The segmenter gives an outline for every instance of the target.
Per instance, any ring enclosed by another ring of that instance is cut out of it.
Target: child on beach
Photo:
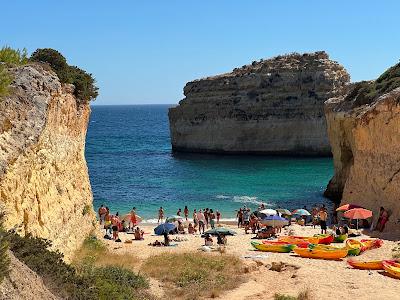
[[[177,216],[181,216],[181,208],[179,208],[176,214]]]
[[[184,214],[187,222],[188,219],[189,211],[189,210],[187,206],[186,205],[184,209]]]

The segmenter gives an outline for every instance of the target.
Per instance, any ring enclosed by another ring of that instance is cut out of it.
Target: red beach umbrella
[[[336,211],[347,211],[354,208],[362,208],[364,207],[354,204],[345,204],[336,209]]]
[[[372,217],[372,211],[362,208],[354,208],[349,210],[344,213],[344,217],[351,219],[357,219],[357,231],[358,229],[358,220],[361,219],[366,219]]]

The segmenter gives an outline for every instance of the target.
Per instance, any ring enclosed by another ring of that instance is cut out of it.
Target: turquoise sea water
[[[138,214],[147,219],[156,219],[158,207],[163,206],[167,215],[174,215],[178,209],[188,205],[189,209],[207,207],[220,210],[223,218],[234,218],[235,210],[244,205],[255,208],[262,202],[271,207],[281,207],[292,209],[324,203],[330,206],[330,202],[322,197],[323,191],[333,172],[332,158],[297,158],[246,156],[219,156],[215,155],[183,154],[176,155],[171,153],[167,112],[169,105],[148,105],[144,106],[93,106],[87,137],[86,154],[96,209],[102,202],[111,208],[111,212],[127,213],[133,206],[137,207]]]

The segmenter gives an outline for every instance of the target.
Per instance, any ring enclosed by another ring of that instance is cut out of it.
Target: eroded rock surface
[[[350,78],[345,69],[337,63],[331,60],[324,51],[308,54],[294,54],[277,57],[235,69],[230,73],[193,81],[186,84],[184,91],[186,98],[181,101],[178,106],[170,109],[169,114],[172,149],[176,151],[228,153],[250,153],[290,155],[331,155],[329,142],[327,136],[323,104],[329,98],[341,95]]]
[[[373,211],[376,219],[381,205],[392,213],[387,226],[394,229],[398,227],[397,221],[400,217],[400,87],[376,98],[373,102],[359,106],[354,104],[353,99],[338,98],[327,100],[325,109],[328,126],[328,131],[333,153],[335,173],[324,194],[337,202],[359,204]]]
[[[61,85],[55,73],[38,65],[28,65],[10,70],[14,76],[10,95],[0,100],[0,201],[4,203],[6,214],[5,227],[16,228],[20,234],[30,234],[52,240],[55,248],[63,252],[67,259],[76,248],[80,246],[85,236],[93,227],[94,214],[92,206],[92,195],[84,153],[86,132],[90,111],[89,104],[78,104],[73,94],[74,87],[70,85]]]

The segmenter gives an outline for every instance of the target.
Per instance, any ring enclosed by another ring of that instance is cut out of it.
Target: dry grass
[[[167,296],[172,299],[198,299],[204,297],[208,297],[213,298],[217,297],[224,291],[236,288],[244,281],[243,273],[244,269],[242,262],[236,257],[229,255],[220,254],[216,255],[201,253],[183,253],[179,254],[171,253],[164,253],[164,254],[153,256],[147,259],[142,266],[143,272],[148,275],[159,280],[169,287],[166,290]]]
[[[82,264],[92,264],[97,267],[113,266],[122,267],[126,269],[133,270],[137,267],[139,263],[139,259],[135,256],[129,253],[121,254],[114,253],[111,251],[109,251],[104,243],[93,236],[89,236],[84,242],[81,248],[76,252],[74,256],[73,263],[76,267]]]
[[[395,259],[400,259],[400,243],[398,243],[397,246],[395,246],[392,250],[392,257]]]
[[[311,300],[313,299],[309,290],[307,288],[306,290],[299,292],[297,296],[293,296],[281,294],[275,294],[274,296],[274,300]]]

